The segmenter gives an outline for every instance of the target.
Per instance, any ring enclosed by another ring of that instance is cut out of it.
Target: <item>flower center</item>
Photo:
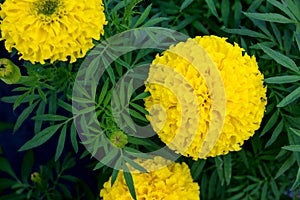
[[[35,5],[35,6],[37,10],[37,14],[42,14],[48,16],[49,16],[55,13],[58,9],[60,5],[60,0],[39,0],[33,4]]]

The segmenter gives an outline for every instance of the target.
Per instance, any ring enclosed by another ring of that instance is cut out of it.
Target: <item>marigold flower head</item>
[[[150,68],[149,74],[146,84],[146,91],[150,92],[151,96],[145,99],[145,106],[150,114],[148,118],[153,128],[157,133],[161,140],[178,153],[192,157],[195,161],[199,158],[213,157],[226,154],[230,151],[239,151],[245,140],[249,139],[260,126],[261,121],[264,114],[266,102],[266,89],[263,85],[263,76],[260,72],[254,56],[250,57],[244,50],[237,45],[226,42],[226,38],[222,38],[215,36],[205,36],[187,40],[172,47],[161,55],[157,55]],[[201,56],[192,51],[195,45],[200,45],[208,54],[218,69],[224,86],[226,98],[226,110],[224,114],[224,125],[215,143],[211,144],[204,139],[211,136],[206,136],[212,117],[212,102],[208,87],[202,76],[190,62],[174,53],[184,51],[188,52],[190,60],[193,60],[193,56]],[[201,155],[201,148],[204,144],[213,146],[206,155]],[[174,138],[180,127],[184,129],[184,135],[174,140]],[[200,116],[198,124],[192,117],[181,118],[182,115],[195,116]],[[197,114],[191,107],[195,103],[199,111]],[[170,73],[166,73],[166,68],[171,68],[176,74]],[[189,87],[193,92],[187,94]],[[177,97],[172,91],[177,91]],[[180,95],[181,102],[177,99]],[[196,99],[193,103],[192,96]]]
[[[198,184],[194,182],[191,176],[189,167],[184,163],[173,163],[169,165],[158,170],[145,173],[132,173],[135,188],[138,200],[163,200],[182,200],[180,199],[189,200],[195,200],[200,199],[200,189]],[[100,196],[105,200],[132,200],[131,196],[125,181],[123,177],[123,173],[119,172],[118,176],[113,186],[111,186],[111,179],[104,184],[104,188],[100,192]],[[165,166],[166,160],[160,157],[154,157],[154,159],[145,161],[137,160],[135,161],[145,168],[151,168],[157,165]]]
[[[77,58],[84,57],[87,51],[94,46],[92,39],[99,40],[101,34],[105,34],[102,26],[106,24],[102,0],[83,0],[79,1],[69,0],[7,0],[1,5],[0,16],[0,27],[1,33],[0,40],[5,40],[5,46],[7,50],[11,52],[13,48],[17,49],[22,59],[31,61],[32,63],[39,62],[44,64],[46,60],[53,62],[57,60],[66,61],[69,56],[71,62],[75,62]]]

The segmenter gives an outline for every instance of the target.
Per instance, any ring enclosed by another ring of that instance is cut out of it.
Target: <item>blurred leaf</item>
[[[0,157],[0,171],[2,171],[10,175],[11,176],[16,180],[18,180],[18,179],[11,166],[9,162],[6,158]]]
[[[281,148],[283,149],[296,152],[300,152],[300,145],[288,145],[290,146],[285,146]]]
[[[21,170],[22,170],[21,172],[23,181],[27,182],[27,181],[30,177],[30,175],[32,171],[34,163],[34,155],[32,151],[30,150],[31,151],[27,151],[23,159]]]
[[[70,136],[72,145],[75,152],[76,154],[78,151],[78,146],[77,137],[77,133],[75,125],[75,124],[74,120],[71,125],[71,127]]]
[[[243,14],[250,18],[264,21],[280,23],[296,23],[296,21],[289,19],[279,14],[275,13],[251,13],[243,12]]]
[[[299,167],[296,177],[296,179],[293,185],[292,186],[291,190],[295,190],[298,186],[299,188],[300,180],[300,169]]]
[[[191,4],[194,0],[183,0],[185,1],[181,4],[180,11],[181,12]]]
[[[219,18],[216,8],[215,4],[213,0],[205,0],[205,1],[207,4],[209,8],[209,9],[215,17]]]

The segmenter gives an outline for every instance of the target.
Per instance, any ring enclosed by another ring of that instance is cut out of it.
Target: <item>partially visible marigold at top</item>
[[[102,0],[82,0],[78,1],[72,0],[7,0],[1,5],[0,16],[0,23],[1,36],[0,40],[5,40],[5,47],[10,53],[14,47],[24,60],[32,61],[32,63],[39,62],[43,64],[48,60],[52,63],[57,60],[65,61],[69,58],[71,62],[75,62],[77,58],[81,58],[85,56],[88,50],[94,46],[93,39],[100,40],[100,35],[104,34],[103,26],[107,24],[104,13]]]
[[[146,90],[152,95],[145,99],[145,106],[150,114],[148,118],[153,128],[157,133],[161,140],[178,153],[191,157],[195,160],[199,158],[213,157],[226,154],[231,151],[237,151],[241,149],[241,145],[252,136],[259,127],[264,114],[266,102],[266,89],[263,84],[263,76],[259,70],[258,65],[254,56],[250,56],[241,48],[236,44],[232,45],[223,38],[215,36],[205,36],[191,39],[171,47],[161,55],[157,55],[150,68],[149,74],[146,84]],[[190,61],[202,55],[197,53],[195,49],[198,45],[205,50],[217,68],[224,86],[226,99],[225,100],[226,110],[224,114],[224,125],[221,129],[219,137],[213,140],[214,135],[207,135],[208,129],[212,118],[212,103],[210,93],[205,81],[202,76],[189,61],[177,55],[173,52],[185,53]],[[203,154],[202,146],[206,147],[210,147],[207,153]],[[174,138],[178,132],[180,127],[182,133],[179,138]],[[173,73],[166,73],[167,67],[175,72]],[[195,115],[199,116],[199,121],[195,120]],[[198,114],[194,108],[195,104],[198,109]],[[191,100],[195,98],[195,103]]]
[[[153,159],[145,160],[139,159],[135,161],[149,171],[151,172],[146,173],[132,173],[137,200],[200,200],[200,188],[198,183],[194,182],[191,175],[190,170],[187,164],[183,163],[171,163],[163,158],[158,156]],[[119,172],[118,176],[112,187],[111,184],[111,177],[103,186],[100,192],[100,196],[105,200],[133,200],[128,189],[126,182],[123,176],[123,172]],[[158,165],[160,169],[154,170],[158,168]]]

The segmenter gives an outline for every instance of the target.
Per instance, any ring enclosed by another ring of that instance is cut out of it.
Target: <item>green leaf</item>
[[[226,27],[228,26],[230,11],[230,1],[228,0],[223,0],[221,4],[221,16],[225,26]]]
[[[35,120],[51,121],[64,121],[70,119],[64,116],[51,114],[41,114],[43,115],[38,115],[31,118]]]
[[[228,184],[229,186],[230,182],[232,174],[232,163],[231,154],[226,154],[228,155],[223,156],[224,168],[224,175],[227,186]]]
[[[133,28],[136,28],[137,27],[145,21],[149,14],[151,10],[152,6],[152,4],[150,4],[144,11],[135,24]]]
[[[276,140],[281,132],[283,131],[284,126],[284,122],[285,121],[281,120],[274,130],[271,137],[266,144],[265,147],[266,148],[273,144]]]
[[[20,106],[20,104],[25,102],[25,98],[28,97],[28,96],[30,92],[31,91],[28,91],[19,96],[18,97],[14,103],[13,110],[17,109],[16,108]],[[30,102],[30,99],[29,100]]]
[[[111,180],[111,186],[113,186],[118,176],[119,172],[119,170],[115,169],[114,168],[111,176],[112,177]]]
[[[289,169],[296,161],[296,159],[294,155],[293,154],[285,161],[277,172],[275,176],[275,180],[276,179]]]
[[[197,180],[198,179],[200,175],[203,170],[204,167],[206,163],[206,160],[205,160],[200,159],[196,161],[192,164],[191,169],[191,174],[194,180]]]
[[[291,18],[295,20],[296,20],[295,16],[292,14],[288,7],[280,3],[280,1],[274,0],[266,0],[274,6],[281,10],[287,15]]]
[[[297,174],[296,179],[293,185],[292,186],[291,190],[294,190],[299,186],[300,182],[300,169],[299,167]]]
[[[47,102],[47,98],[45,93],[42,91],[41,87],[39,87],[37,88],[38,92],[38,93],[41,98],[44,102]]]
[[[223,27],[222,30],[228,33],[242,35],[250,37],[265,39],[270,39],[267,36],[261,33],[251,30],[245,28],[239,29],[230,29]]]
[[[205,1],[207,4],[209,9],[215,17],[219,18],[216,8],[214,1],[210,0],[205,0]]]
[[[58,99],[58,106],[65,109],[67,111],[71,113],[72,113],[72,105],[71,105],[60,99]]]
[[[139,105],[132,102],[130,102],[130,105],[136,109],[140,112],[146,115],[149,115],[149,113],[146,109],[145,111],[145,108]]]
[[[243,14],[250,18],[264,21],[280,23],[296,23],[296,21],[288,18],[276,13],[251,13],[243,12]]]
[[[39,105],[36,111],[36,115],[41,115],[45,113],[46,103],[44,101],[40,101]],[[34,131],[34,133],[36,133],[40,132],[42,127],[43,121],[41,120],[35,120]]]
[[[300,80],[300,76],[298,75],[286,75],[282,76],[279,76],[267,78],[263,81],[266,83],[271,84],[277,84],[292,83],[296,82]]]
[[[293,60],[279,52],[273,50],[266,46],[259,44],[260,48],[269,56],[273,59],[279,64],[297,73],[298,74],[300,74],[299,68],[297,66]]]
[[[277,106],[278,107],[284,107],[290,104],[296,100],[300,97],[300,87],[299,87],[293,91],[280,102]]]
[[[139,94],[132,99],[132,101],[134,101],[146,98],[150,96],[150,93],[148,92],[144,92],[140,94]]]
[[[0,171],[2,171],[8,174],[14,178],[15,180],[19,180],[18,179],[11,166],[7,159],[6,159],[2,157],[0,157]]]
[[[273,115],[272,115],[267,123],[261,133],[260,136],[261,137],[266,133],[274,126],[278,119],[279,115],[277,111],[276,112],[275,111]]]
[[[40,101],[36,101],[36,102],[30,105],[25,109],[23,111],[19,116],[15,124],[14,129],[13,131],[15,132],[20,128],[23,123],[29,116],[32,112],[39,102]]]
[[[223,166],[223,161],[221,157],[217,157],[213,160],[215,160],[216,169],[221,183],[220,183],[223,187],[224,183],[224,175],[223,171],[224,173]]]
[[[142,25],[142,27],[147,27],[152,26],[159,23],[163,21],[168,21],[169,19],[165,17],[154,17],[156,18],[152,18]]]
[[[101,104],[104,99],[104,98],[106,95],[109,84],[109,79],[107,79],[103,85],[101,89],[100,95],[99,96],[97,104],[98,103],[99,106]]]
[[[181,12],[191,4],[194,0],[183,0],[185,1],[181,4],[180,11]]]
[[[131,195],[134,200],[137,200],[134,184],[132,176],[129,169],[126,164],[127,163],[123,163],[123,166],[122,164],[124,171],[123,173],[124,177],[124,178],[128,188]]]
[[[49,127],[45,129],[36,135],[22,146],[19,150],[19,151],[23,151],[34,148],[43,144],[50,139],[63,124],[58,124]]]
[[[66,133],[67,128],[67,124],[65,124],[62,129],[58,140],[58,144],[56,150],[55,157],[55,161],[57,161],[61,155],[63,151],[65,143]]]
[[[12,187],[12,186],[17,182],[11,179],[5,178],[0,178],[0,194],[1,192],[1,191]]]
[[[75,125],[75,123],[73,120],[71,127],[70,136],[72,145],[75,152],[76,154],[78,151],[78,146],[77,137],[77,133]]]
[[[283,149],[296,152],[300,152],[300,145],[288,145],[290,146],[285,146],[281,148]]]
[[[133,167],[143,173],[145,173],[148,171],[146,169],[137,163],[135,162],[131,159],[127,157],[124,157],[124,160]]]
[[[145,118],[146,117],[137,112],[131,109],[128,111],[130,111],[130,115],[131,115],[136,118],[144,122],[148,122],[149,121]]]
[[[299,129],[289,128],[294,134],[300,137],[300,130]]]
[[[30,175],[32,171],[34,163],[34,155],[32,151],[30,150],[31,151],[27,151],[23,159],[21,171],[23,181],[27,182],[27,181],[30,177]]]

